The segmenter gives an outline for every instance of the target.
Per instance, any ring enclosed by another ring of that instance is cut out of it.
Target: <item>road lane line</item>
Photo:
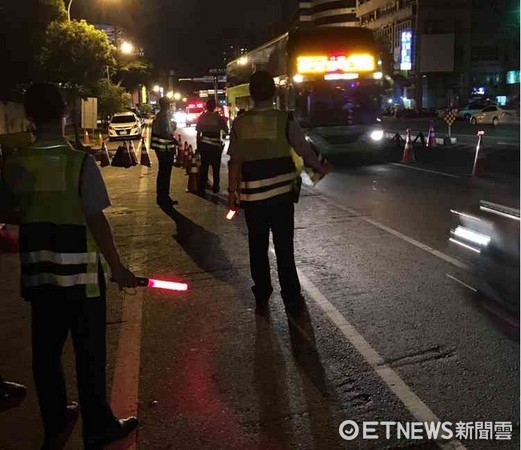
[[[515,143],[506,142],[502,141],[498,141],[497,144],[499,145],[514,146],[518,147],[520,146],[519,142]]]
[[[399,163],[391,163],[392,165],[410,169],[431,173],[448,177],[455,178],[461,178],[460,176],[432,170],[417,167],[403,164]]]
[[[427,252],[432,255],[449,263],[465,271],[469,271],[469,266],[461,261],[433,248],[401,233],[383,224],[360,213],[354,209],[343,205],[325,194],[321,193],[327,201],[334,206],[345,211],[374,226],[395,236],[402,240],[411,244]],[[310,188],[305,187],[306,190],[310,190]]]
[[[477,292],[477,289],[476,289],[460,280],[452,275],[447,273],[446,276],[456,282],[470,290],[474,292]]]
[[[437,423],[441,421],[430,409],[411,389],[390,366],[386,364],[384,360],[354,327],[341,313],[319,290],[304,274],[301,269],[297,269],[300,281],[304,289],[313,301],[319,306],[322,311],[352,345],[362,356],[388,387],[399,399],[414,417],[421,422],[433,422]],[[465,450],[466,448],[460,441],[454,439],[450,441],[436,441],[437,445],[444,450]]]
[[[122,323],[120,328],[116,360],[111,393],[111,406],[115,415],[119,417],[137,416],[138,410],[141,343],[142,317],[143,289],[138,288],[135,295],[123,295]],[[134,232],[131,242],[131,249],[128,261],[129,268],[136,273],[144,273],[147,250],[145,248],[138,250],[137,240],[138,234]],[[147,167],[142,166],[136,203],[145,200],[152,177]],[[125,450],[137,450],[137,435],[135,431],[130,437],[122,442],[113,444],[109,448],[113,450],[125,448]],[[142,230],[146,224],[147,215],[143,212],[136,214],[137,218],[134,226],[134,230]],[[140,153],[142,142],[138,146],[137,153]]]

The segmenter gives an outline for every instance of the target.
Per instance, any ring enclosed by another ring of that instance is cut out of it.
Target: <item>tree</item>
[[[83,21],[68,21],[64,22],[54,21],[48,26],[44,44],[41,54],[41,61],[47,80],[61,83],[80,92],[95,86],[98,80],[103,77],[108,66],[114,65],[113,50],[103,30],[99,30]]]
[[[111,80],[103,79],[99,81],[94,93],[98,98],[98,113],[100,117],[105,118],[123,110],[130,105],[129,94],[125,92],[124,88],[118,86],[109,81]]]
[[[80,145],[77,120],[76,105],[78,97],[84,97],[95,88],[99,80],[104,76],[108,67],[114,64],[114,59],[113,55],[114,49],[110,44],[105,33],[88,24],[83,21],[52,21],[47,29],[45,39],[40,58],[42,68],[46,79],[61,84],[67,93],[68,100],[72,107],[76,143]]]
[[[29,7],[25,1],[2,1],[0,8],[0,46],[3,50],[4,61],[8,61],[7,69],[2,72],[2,83],[0,83],[0,98],[13,98],[14,91],[19,89],[29,82],[39,78],[40,72],[40,65],[37,57],[43,44],[47,27],[53,21],[64,21],[68,18],[63,0],[32,0]]]

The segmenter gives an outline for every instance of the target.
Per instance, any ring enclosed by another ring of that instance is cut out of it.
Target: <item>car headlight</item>
[[[370,134],[370,138],[374,141],[380,141],[383,139],[384,135],[384,134],[383,130],[373,130]]]

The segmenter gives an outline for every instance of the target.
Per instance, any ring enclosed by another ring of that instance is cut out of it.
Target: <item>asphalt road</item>
[[[422,165],[406,166],[387,163],[355,166],[341,158],[334,161],[336,169],[315,188],[305,188],[296,209],[296,256],[310,315],[295,322],[285,317],[276,283],[269,317],[255,317],[250,287],[246,232],[242,214],[233,222],[225,221],[224,197],[210,195],[204,199],[185,193],[186,178],[180,169],[175,169],[171,194],[181,202],[176,212],[167,214],[156,207],[154,190],[157,165],[152,153],[153,168],[138,166],[128,169],[108,167],[102,170],[115,205],[108,212],[120,250],[137,273],[190,281],[190,292],[180,295],[140,289],[135,296],[123,295],[111,286],[108,328],[110,399],[119,416],[138,412],[141,422],[139,434],[113,449],[136,448],[145,450],[186,449],[410,449],[519,449],[519,344],[492,317],[475,305],[467,290],[446,276],[464,277],[466,272],[447,248],[451,208],[470,208],[480,199],[518,203],[518,189],[494,179],[476,180],[440,169],[438,174]],[[0,323],[0,371],[6,379],[20,380],[29,386],[28,398],[20,407],[0,415],[0,450],[36,449],[42,433],[31,378],[27,307],[17,297],[17,263],[15,254],[0,254],[0,290],[3,300]],[[393,424],[389,440],[383,426],[376,426],[379,439],[342,440],[338,427],[345,420],[399,422],[450,421],[455,432],[457,422],[512,422],[512,440],[457,439],[435,442],[427,438],[398,437]],[[74,372],[70,346],[65,357],[66,374]],[[78,426],[67,449],[80,449]],[[186,140],[194,141],[194,128],[182,131]],[[74,399],[74,378],[68,375],[69,391]],[[226,179],[224,157],[221,176]],[[273,280],[277,280],[273,256]]]

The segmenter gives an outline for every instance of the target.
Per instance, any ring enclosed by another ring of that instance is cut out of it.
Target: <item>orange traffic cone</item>
[[[197,193],[199,189],[199,172],[198,155],[192,153],[189,163],[188,172],[188,177],[187,192]]]
[[[433,123],[431,120],[428,133],[428,137],[426,147],[429,148],[434,148],[436,145],[435,131],[434,130]]]
[[[90,137],[88,132],[86,128],[85,130],[84,137],[84,142],[85,144],[89,144],[90,142]]]
[[[137,165],[138,163],[138,161],[136,151],[132,139],[130,142],[129,149],[129,153],[131,158],[132,164],[133,165]]]
[[[184,166],[186,170],[186,175],[189,175],[189,169],[191,165],[191,161],[194,153],[192,146],[187,144],[187,142],[185,142],[185,155]]]
[[[102,135],[103,134],[99,133],[98,138],[98,144],[101,148],[102,147],[104,142],[102,136]]]
[[[145,140],[143,136],[142,138],[141,143],[141,153],[140,164],[149,167],[151,167],[151,163],[146,146]]]
[[[485,162],[484,153],[481,148],[483,143],[483,135],[486,133],[482,130],[480,130],[477,135],[478,137],[478,142],[476,148],[475,158],[473,167],[472,172],[472,176],[481,177],[485,176],[484,164]]]
[[[177,167],[184,167],[185,165],[185,150],[186,150],[181,141],[178,147],[177,158]]]
[[[102,142],[101,151],[100,161],[100,165],[101,167],[105,167],[111,164],[110,158],[106,144],[103,140]]]
[[[411,130],[407,128],[406,133],[406,139],[405,143],[403,156],[401,162],[403,163],[407,163],[414,162],[415,160],[413,146],[411,136]]]

